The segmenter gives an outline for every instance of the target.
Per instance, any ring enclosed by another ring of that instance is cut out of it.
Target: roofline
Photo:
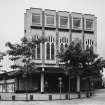
[[[58,13],[61,12],[65,12],[71,14],[73,13],[83,15],[88,15],[96,17],[94,14],[87,14],[76,12],[63,11],[56,10],[50,9],[48,9],[36,8],[31,7],[28,9],[25,10],[36,9],[43,11],[50,10],[48,11],[53,11]]]
[[[56,10],[48,9],[43,9],[46,10],[51,11],[55,11],[56,13]]]
[[[71,15],[73,13],[82,15],[82,13],[76,12],[71,12]]]
[[[82,14],[85,15],[96,16],[94,14]]]
[[[44,10],[40,8],[36,8],[30,7],[30,9],[35,9]]]

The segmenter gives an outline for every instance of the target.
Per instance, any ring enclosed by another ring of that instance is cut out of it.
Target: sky
[[[105,0],[0,0],[0,51],[5,51],[8,49],[5,47],[5,43],[9,41],[13,43],[16,43],[20,41],[20,40],[24,35],[24,16],[25,10],[30,8],[30,7],[46,9],[51,9],[61,11],[77,12],[87,14],[94,14],[97,18],[97,51],[100,56],[105,58],[105,40],[104,42],[105,36],[105,12],[104,14],[105,6]],[[7,62],[7,57],[4,63],[6,65],[5,63]]]

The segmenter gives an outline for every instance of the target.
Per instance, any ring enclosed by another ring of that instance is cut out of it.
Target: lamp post
[[[71,93],[70,89],[71,91],[70,84],[71,81],[69,80],[71,79],[70,74],[71,69],[72,71],[72,67],[69,67],[70,61],[67,61],[66,66],[64,66],[64,70],[67,72],[65,72],[67,76],[68,73],[68,96],[67,94],[69,101],[70,99],[70,91]]]
[[[40,89],[41,93],[44,93],[44,86],[45,88],[44,84],[45,86],[44,82],[45,76],[44,77],[45,69],[45,48],[44,50],[45,46],[45,42],[47,41],[47,37],[46,39],[44,33],[40,38],[42,45],[42,66],[41,75],[41,79],[40,83],[41,81],[40,87],[41,85]]]
[[[48,85],[48,81],[46,80],[44,85],[45,89],[46,93],[47,91]]]

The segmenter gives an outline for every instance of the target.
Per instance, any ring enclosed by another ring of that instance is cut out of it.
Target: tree
[[[35,64],[33,60],[34,60],[35,53],[34,53],[36,48],[36,44],[37,45],[41,43],[43,43],[47,40],[43,38],[41,38],[37,40],[36,41],[34,37],[33,36],[31,40],[29,40],[25,37],[24,36],[21,40],[21,43],[17,44],[12,44],[11,42],[7,42],[6,45],[8,48],[9,46],[9,50],[7,52],[10,56],[10,58],[9,59],[15,63],[12,65],[11,66],[12,69],[19,69],[24,70],[23,72],[25,72],[25,70],[23,69],[27,67],[24,66],[30,66],[28,67],[32,69],[29,69],[29,71],[35,69],[32,67],[36,67],[32,65],[34,65]],[[19,65],[19,63],[23,63],[23,65]],[[18,60],[18,64],[17,62]]]
[[[45,38],[41,37],[40,39],[36,40],[35,41],[35,37],[31,37],[33,38],[30,40],[29,40],[25,37],[24,36],[21,40],[21,43],[19,44],[13,44],[9,42],[5,43],[7,44],[5,45],[9,47],[9,50],[7,52],[10,56],[10,60],[11,60],[15,63],[12,65],[11,66],[12,69],[16,69],[20,70],[23,74],[23,77],[27,79],[28,79],[27,76],[34,72],[34,71],[38,69],[36,69],[36,64],[33,58],[35,58],[34,55],[35,57],[35,52],[34,54],[37,45],[41,43],[43,43],[47,40]],[[28,89],[26,89],[26,94],[28,91]],[[26,98],[27,101],[28,97],[28,95]],[[28,87],[28,83],[27,86],[25,87]],[[20,64],[21,62],[21,66]]]
[[[94,84],[98,82],[100,79],[102,83],[102,72],[104,67],[105,69],[105,60],[103,58],[99,57],[98,56],[95,60],[94,58],[94,61],[88,64],[86,68],[86,65],[85,68],[84,66],[85,70],[82,76],[83,77],[84,77],[89,80],[90,84],[89,83],[90,87],[89,89],[92,90],[90,89],[94,87],[91,87],[91,83],[92,85],[94,82]]]
[[[94,53],[92,46],[91,48],[87,48],[86,50],[82,48],[82,46],[81,41],[76,41],[71,42],[69,46],[64,52],[60,52],[58,55],[58,58],[60,58],[60,61],[63,62],[64,62],[64,69],[65,67],[69,74],[69,95],[70,93],[70,78],[72,77],[76,77],[77,79],[77,92],[80,93],[80,77],[83,77],[90,80],[91,78],[91,80],[96,79],[98,79],[101,75],[100,71],[101,71],[104,66],[105,68],[105,60],[100,60],[102,59],[98,58],[98,55]]]
[[[99,55],[94,53],[93,48],[91,47],[89,48],[87,48],[87,49],[83,51],[82,55],[81,60],[84,70],[83,75],[82,73],[82,77],[89,80],[89,85],[94,84],[91,82],[97,82],[97,79],[98,81],[101,77],[102,79],[102,73],[101,73],[103,69],[105,66],[105,60],[101,57],[99,57]],[[91,86],[89,86],[89,89],[91,89]]]
[[[80,76],[83,72],[81,60],[82,49],[81,42],[76,40],[76,43],[75,41],[71,42],[69,46],[66,50],[67,51],[61,52],[57,55],[61,62],[64,62],[64,65],[67,71],[68,71],[69,77],[69,100],[70,98],[70,78],[72,77],[76,77],[78,82],[77,81],[77,85],[81,85],[79,84],[80,80]],[[79,87],[77,91],[79,92]]]

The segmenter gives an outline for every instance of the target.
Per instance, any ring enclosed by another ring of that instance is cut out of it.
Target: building
[[[73,12],[61,11],[51,10],[47,9],[43,10],[39,8],[29,8],[31,9],[27,9],[25,14],[24,15],[24,35],[29,39],[33,38],[32,37],[36,38],[36,40],[42,37],[47,38],[47,42],[40,44],[36,46],[35,54],[33,57],[33,58],[36,63],[39,70],[39,71],[36,72],[29,77],[27,81],[22,78],[21,73],[12,73],[17,76],[16,77],[14,81],[14,87],[15,91],[25,91],[27,87],[29,91],[39,92],[43,93],[44,92],[58,92],[59,90],[59,81],[62,81],[62,91],[67,92],[68,90],[68,77],[64,71],[60,68],[59,67],[59,61],[56,56],[56,54],[60,51],[64,50],[70,43],[72,41],[76,39],[82,40],[81,41],[84,49],[87,47],[92,47],[96,52],[97,42],[97,18],[93,15],[89,14],[85,14]],[[71,79],[71,91],[75,91],[76,89],[76,82],[74,78],[72,81]],[[28,85],[27,86],[27,82],[28,80]]]

